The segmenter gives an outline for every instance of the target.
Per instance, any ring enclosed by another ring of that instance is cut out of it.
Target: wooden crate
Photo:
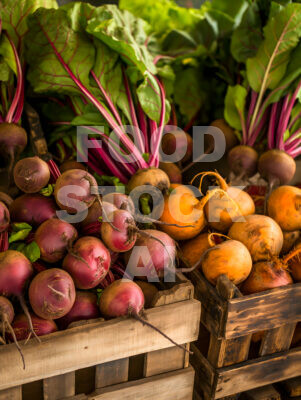
[[[98,320],[42,337],[40,345],[32,338],[26,345],[21,343],[27,369],[22,369],[20,357],[13,344],[0,346],[0,400],[59,400],[63,399],[76,400],[104,400],[108,399],[163,400],[192,400],[194,372],[189,365],[189,354],[174,346],[163,337],[148,327],[130,318],[117,318],[109,321]],[[200,302],[193,298],[193,285],[183,277],[168,289],[159,291],[153,303],[153,308],[146,310],[145,314],[148,321],[163,331],[177,342],[189,348],[189,343],[197,339],[200,325]]]
[[[198,270],[188,275],[195,286],[195,294],[202,304],[201,329],[199,339],[192,347],[193,354],[191,362],[196,371],[196,391],[203,396],[205,400],[221,399],[222,398],[235,399],[235,394],[243,392],[301,375],[301,348],[290,349],[292,339],[297,322],[301,320],[301,284],[296,284],[252,295],[243,296],[237,287],[230,282],[225,275],[219,278],[216,288],[211,285]],[[252,334],[265,330],[264,335],[255,352],[254,345],[251,341]]]

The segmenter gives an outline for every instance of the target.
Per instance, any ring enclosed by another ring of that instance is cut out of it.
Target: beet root
[[[56,268],[43,271],[37,274],[31,283],[29,289],[29,298],[31,306],[36,315],[42,318],[51,320],[60,318],[67,314],[71,309],[75,301],[75,288],[74,283],[70,275],[66,271]]]
[[[54,218],[45,221],[40,225],[35,234],[35,240],[39,247],[41,252],[41,259],[47,262],[51,263],[55,263],[62,259],[67,252],[68,248],[72,247],[72,243],[76,240],[78,235],[76,229],[70,224],[66,222],[59,219]]]
[[[97,302],[97,297],[94,293],[81,291],[76,291],[76,298],[73,306],[69,313],[64,316],[56,321],[58,325],[61,329],[65,329],[73,322],[98,318],[100,314],[99,308]]]
[[[74,245],[72,249],[69,249],[69,252],[64,259],[63,264],[63,268],[71,274],[77,288],[82,289],[90,289],[96,287],[105,277],[109,271],[111,260],[110,253],[101,240],[95,237],[86,236],[79,239]]]
[[[50,171],[47,163],[40,158],[36,156],[22,159],[18,161],[14,168],[14,179],[15,183],[19,189],[26,193],[37,193],[48,184],[50,177]]]
[[[77,207],[80,202],[84,204],[84,208],[89,208],[94,202],[96,198],[96,193],[92,193],[93,189],[97,189],[97,183],[95,179],[91,174],[84,170],[80,169],[74,169],[65,171],[57,180],[54,193],[56,201],[58,205],[61,209],[66,211],[72,215],[78,211]]]
[[[56,217],[56,206],[52,198],[44,196],[39,194],[24,194],[17,198],[13,201],[9,208],[11,216],[11,220],[14,222],[25,222],[33,226],[37,227],[47,220]]]

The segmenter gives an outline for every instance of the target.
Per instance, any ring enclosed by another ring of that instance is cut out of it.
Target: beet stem
[[[135,312],[130,312],[129,315],[133,318],[145,325],[149,327],[161,335],[168,340],[174,345],[179,348],[190,354],[194,354],[191,351],[187,350],[184,346],[177,343],[163,332],[158,328],[154,326],[138,314]]]
[[[36,334],[34,330],[31,317],[27,306],[24,299],[23,295],[22,295],[18,297],[22,308],[28,320],[29,326],[31,332],[40,344],[41,341],[39,337]]]

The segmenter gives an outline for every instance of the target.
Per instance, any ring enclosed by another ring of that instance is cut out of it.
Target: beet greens
[[[29,19],[30,30],[27,35],[27,58],[29,66],[28,78],[36,93],[51,93],[58,97],[64,95],[64,102],[70,106],[74,117],[56,122],[60,126],[84,126],[92,137],[89,144],[88,166],[97,173],[102,175],[105,169],[125,183],[137,169],[159,165],[159,146],[165,123],[168,119],[169,107],[164,88],[158,76],[156,67],[146,45],[148,37],[145,31],[145,22],[135,17],[127,11],[121,11],[115,6],[104,6],[96,8],[86,4],[80,3],[65,6],[57,10],[38,9]],[[83,139],[76,150],[83,156],[83,147],[86,143]],[[133,131],[126,132],[125,124],[133,126]],[[96,142],[101,139],[101,146]]]

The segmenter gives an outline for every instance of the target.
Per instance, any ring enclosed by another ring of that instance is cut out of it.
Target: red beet
[[[175,132],[165,134],[162,139],[162,149],[165,155],[170,155],[179,153],[183,154],[183,158],[179,161],[186,162],[191,158],[193,149],[193,141],[190,135],[180,129],[179,131],[173,131]]]
[[[241,288],[242,293],[247,294],[251,294],[256,293],[283,286],[294,283],[290,275],[286,270],[287,266],[279,259],[275,258],[274,260],[270,261],[264,261],[255,263],[251,272],[247,280],[243,284]]]
[[[21,253],[17,251],[11,250],[7,250],[7,251],[0,253],[0,294],[7,296],[11,296],[13,295],[18,297],[22,296],[25,285],[32,274],[33,273],[33,269],[31,264],[27,257],[26,257]]]
[[[0,201],[2,202],[9,208],[11,204],[13,201],[12,197],[6,193],[4,192],[0,192]]]
[[[60,318],[67,314],[71,309],[75,301],[75,288],[74,283],[70,275],[66,271],[56,268],[51,269],[38,273],[32,281],[29,288],[29,298],[31,306],[37,316],[46,319],[51,319],[51,320]]]
[[[134,245],[136,241],[137,237],[137,228],[132,214],[125,210],[117,210],[107,216],[111,222],[102,222],[101,229],[101,236],[104,242],[112,251],[117,252],[125,252],[131,249]]]
[[[10,170],[11,170],[15,159],[22,153],[25,148],[27,144],[27,136],[26,132],[23,128],[16,124],[10,123],[0,123],[0,153],[2,157],[6,160]]]
[[[31,332],[35,335],[33,328],[32,323],[28,309],[26,304],[24,300],[23,293],[25,286],[27,282],[33,273],[33,269],[31,264],[27,257],[26,257],[21,253],[17,251],[12,250],[8,250],[0,253],[0,294],[7,296],[16,296],[19,300],[22,308],[28,319],[28,322],[31,329]]]
[[[112,192],[105,195],[102,200],[105,202],[113,204],[117,209],[120,209],[125,210],[133,214],[135,213],[135,207],[133,202],[131,198],[125,194],[116,192]]]
[[[84,164],[81,163],[74,160],[69,160],[62,163],[59,168],[61,173],[63,173],[68,170],[75,169],[81,169],[86,171],[87,169]]]
[[[111,259],[109,251],[98,238],[89,236],[80,238],[66,256],[63,262],[63,268],[71,274],[77,288],[82,289],[90,289],[96,287],[105,277],[110,267]]]
[[[3,322],[6,320],[11,324],[14,318],[14,309],[12,304],[6,297],[2,296],[0,296],[0,318],[2,321]]]
[[[48,184],[50,177],[50,171],[47,163],[40,158],[36,156],[22,159],[17,162],[14,168],[14,179],[15,183],[19,189],[26,193],[37,193]]]
[[[9,211],[7,207],[4,203],[0,201],[0,233],[6,231],[9,226],[10,220],[10,215]]]
[[[93,189],[97,188],[97,183],[94,177],[89,173],[81,169],[73,169],[65,171],[57,180],[54,193],[56,201],[59,207],[63,210],[65,210],[69,213],[75,213],[78,211],[82,211],[86,208],[88,208],[92,205],[96,198],[96,194],[92,193]]]
[[[148,229],[140,232],[140,235],[136,241],[135,245],[131,251],[125,253],[125,259],[127,266],[127,271],[133,276],[138,276],[142,278],[155,279],[164,276],[164,270],[170,268],[175,259],[176,253],[176,248],[174,240],[170,236],[163,232],[155,230]]]
[[[140,287],[133,281],[125,279],[121,279],[114,282],[104,290],[100,298],[99,305],[101,314],[107,318],[111,318],[125,316],[130,316],[159,333],[167,339],[173,344],[181,348],[187,352],[186,348],[178,344],[154,326],[147,321],[141,316],[143,313],[145,298],[144,300],[144,295]]]
[[[43,222],[56,216],[56,207],[55,203],[52,198],[48,197],[38,194],[24,194],[13,201],[9,208],[11,216],[12,222],[25,222],[33,226],[40,226]]]
[[[107,215],[116,210],[116,208],[113,204],[106,202],[102,202],[102,205],[97,201],[93,203],[93,204],[88,210],[88,214],[86,218],[80,223],[80,228],[85,235],[94,234],[98,233],[99,234],[101,223],[99,220],[100,217],[105,218],[103,214],[103,208],[105,211],[104,215]]]
[[[132,281],[125,279],[114,281],[110,286],[105,289],[100,298],[99,306],[101,314],[107,318],[111,318],[130,315],[135,314],[139,315],[143,309],[144,305],[144,296],[142,291],[138,285]]]
[[[47,262],[51,263],[55,263],[62,259],[66,253],[68,248],[72,246],[72,244],[77,238],[77,232],[75,228],[70,224],[66,222],[59,219],[54,218],[46,221],[41,224],[37,230],[35,234],[35,240],[40,248],[41,252],[41,259]]]
[[[229,151],[227,158],[229,166],[234,175],[241,178],[250,177],[254,175],[257,171],[258,153],[252,147],[245,145],[236,146]]]
[[[56,323],[53,321],[40,318],[34,314],[30,313],[34,329],[37,336],[43,336],[57,331],[58,329]],[[17,340],[19,341],[28,339],[31,333],[27,318],[24,313],[17,315],[12,324],[13,329],[15,333]]]
[[[70,312],[63,317],[57,320],[57,323],[61,329],[65,329],[73,322],[98,318],[100,315],[99,308],[97,302],[97,297],[94,293],[77,291],[76,296],[75,302]]]

